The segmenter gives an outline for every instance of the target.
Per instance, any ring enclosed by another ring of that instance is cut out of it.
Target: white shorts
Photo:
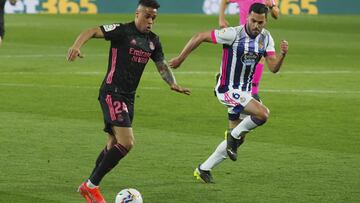
[[[227,107],[228,109],[228,113],[231,114],[237,114],[243,111],[243,110],[247,104],[251,101],[252,97],[251,92],[245,92],[238,89],[232,89],[227,92],[223,93],[216,92],[217,96],[217,97],[220,103],[221,103]]]

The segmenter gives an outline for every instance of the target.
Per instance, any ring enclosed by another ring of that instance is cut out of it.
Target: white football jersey
[[[253,39],[247,33],[244,25],[234,27],[230,27],[212,31],[212,39],[213,43],[223,44],[223,49],[222,62],[220,68],[220,73],[221,75],[216,87],[216,90],[221,93],[227,92],[232,89],[240,89],[243,91],[251,91],[252,86],[251,82],[255,71],[255,67],[262,57],[264,57],[275,54],[274,41],[268,30],[263,29],[261,33]]]

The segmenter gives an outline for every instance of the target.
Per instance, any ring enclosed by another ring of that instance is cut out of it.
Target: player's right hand
[[[77,57],[82,58],[83,58],[83,56],[80,51],[80,49],[72,47],[71,47],[68,52],[67,59],[69,61],[74,61]]]
[[[171,59],[170,60],[168,63],[171,68],[175,69],[179,67],[183,61],[183,59],[182,61],[178,55],[177,57],[175,57]]]

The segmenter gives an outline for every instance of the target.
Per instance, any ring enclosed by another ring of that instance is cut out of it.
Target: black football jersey
[[[106,39],[111,42],[109,53],[108,69],[101,87],[101,91],[111,91],[122,94],[135,94],[136,90],[145,67],[150,58],[155,62],[164,60],[164,56],[161,44],[157,35],[152,32],[146,33],[142,33],[137,30],[134,22],[123,24],[118,24],[104,25],[100,27]]]

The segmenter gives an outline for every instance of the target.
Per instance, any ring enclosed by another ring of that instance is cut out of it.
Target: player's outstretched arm
[[[178,68],[191,52],[195,49],[203,42],[212,42],[211,31],[207,31],[209,32],[202,32],[198,33],[191,38],[185,46],[180,54],[176,57],[172,58],[169,62],[170,67],[175,69]]]
[[[83,58],[83,56],[81,54],[80,49],[89,39],[94,38],[104,38],[104,35],[100,27],[95,27],[82,32],[77,38],[72,46],[72,47],[69,48],[67,58],[68,61],[73,61],[78,57]]]
[[[229,26],[229,24],[227,20],[225,18],[225,10],[227,6],[228,2],[228,0],[221,0],[219,8],[219,27],[221,28],[225,28]]]
[[[277,5],[276,4],[275,0],[266,0],[265,3],[266,6],[270,9],[270,13],[271,15],[274,19],[278,19],[279,15],[279,9]]]
[[[166,61],[164,60],[155,63],[158,71],[165,82],[169,85],[171,90],[188,95],[192,94],[191,93],[191,91],[189,89],[181,87],[182,86],[177,85],[176,80],[172,72],[168,66]]]
[[[280,12],[278,7],[275,5],[271,7],[268,8],[270,8],[270,12],[271,16],[275,19],[278,19],[279,15],[279,11]]]
[[[270,56],[267,56],[266,59],[267,64],[270,71],[274,73],[277,73],[280,69],[283,62],[287,53],[288,53],[288,43],[286,40],[282,40],[280,45],[281,53],[279,56],[274,55]]]
[[[273,19],[278,19],[279,17],[280,10],[278,6],[276,4],[275,0],[265,0],[265,4],[270,10],[271,17],[275,18]]]

